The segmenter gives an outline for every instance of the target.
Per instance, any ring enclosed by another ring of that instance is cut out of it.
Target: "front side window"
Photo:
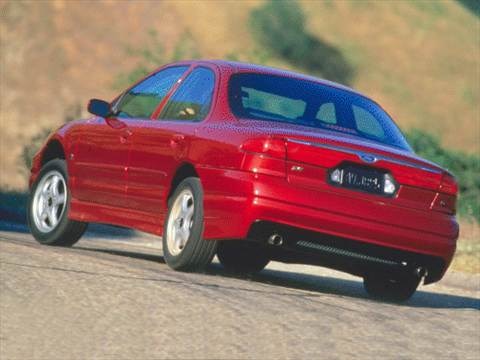
[[[209,69],[201,67],[194,70],[187,77],[183,83],[170,98],[164,108],[159,119],[177,120],[198,121],[203,120],[209,112],[211,104],[214,89],[215,79],[214,73]]]
[[[116,116],[122,118],[149,118],[171,88],[185,72],[188,68],[188,66],[169,67],[154,74],[135,86],[122,96],[119,101],[115,106]]]
[[[233,113],[239,118],[283,122],[343,133],[401,148],[405,150],[411,150],[403,135],[385,111],[374,102],[365,97],[350,91],[310,81],[281,76],[255,73],[240,73],[232,76],[229,82],[229,103]]]

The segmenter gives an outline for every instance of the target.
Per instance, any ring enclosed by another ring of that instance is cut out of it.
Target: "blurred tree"
[[[174,48],[173,53],[168,62],[173,62],[183,60],[195,59],[200,57],[200,53],[198,49],[195,41],[191,33],[187,31],[182,34],[179,40]]]
[[[479,17],[480,15],[480,1],[478,0],[456,0],[476,16]]]
[[[183,33],[173,49],[171,53],[166,53],[162,44],[158,37],[158,33],[153,29],[149,31],[147,43],[145,46],[136,48],[130,47],[125,48],[127,56],[134,57],[138,59],[137,65],[128,72],[119,74],[116,78],[113,84],[113,88],[117,90],[121,90],[142,78],[155,69],[164,64],[181,60],[186,60],[201,57],[193,36],[189,31]]]
[[[301,67],[307,71],[324,77],[330,80],[346,84],[350,84],[354,76],[354,69],[337,48],[315,37],[307,32],[305,24],[306,20],[300,5],[294,0],[269,0],[250,14],[250,22],[254,38],[258,41],[261,46],[269,50],[275,55],[280,57],[296,66]]]

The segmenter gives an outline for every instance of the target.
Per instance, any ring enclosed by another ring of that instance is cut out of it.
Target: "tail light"
[[[453,176],[447,173],[445,173],[442,178],[441,184],[440,184],[439,188],[439,192],[447,194],[456,196],[458,193],[458,186],[457,182]]]
[[[442,180],[437,193],[434,200],[431,205],[431,209],[434,210],[451,214],[456,214],[456,208],[458,189],[458,185],[455,179],[451,174],[445,173],[442,178]]]
[[[248,152],[260,154],[264,154],[275,158],[286,159],[286,144],[284,140],[277,138],[268,137],[266,138],[259,138],[251,139],[247,141],[241,145],[241,150]]]
[[[269,137],[264,138],[257,138],[248,140],[239,147],[241,151],[245,152],[241,167],[243,170],[261,174],[286,177],[286,143],[284,139]]]

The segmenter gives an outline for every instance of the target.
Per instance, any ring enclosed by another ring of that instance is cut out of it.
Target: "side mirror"
[[[88,110],[91,114],[99,116],[104,118],[109,117],[112,113],[111,108],[109,103],[105,101],[97,99],[91,99],[88,104]]]

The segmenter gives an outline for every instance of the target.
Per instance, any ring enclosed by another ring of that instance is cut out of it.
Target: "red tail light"
[[[242,151],[256,153],[261,154],[265,154],[272,157],[284,159],[286,158],[286,145],[284,140],[270,137],[266,138],[260,138],[250,139],[240,146]]]
[[[277,138],[268,137],[266,138],[259,138],[251,139],[242,144],[240,148],[245,153],[242,164],[242,169],[248,171],[268,175],[286,177],[286,144],[284,140]]]
[[[455,197],[458,193],[458,186],[457,182],[453,176],[447,173],[446,172],[443,176],[439,189],[439,192],[451,195],[455,195]]]

